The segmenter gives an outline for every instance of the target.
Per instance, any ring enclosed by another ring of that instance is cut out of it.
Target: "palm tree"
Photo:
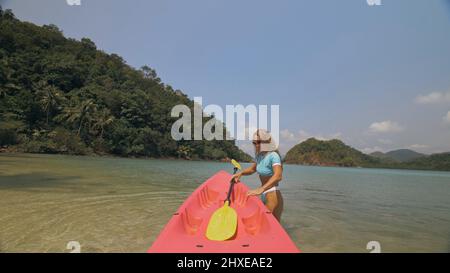
[[[103,108],[95,114],[93,128],[95,130],[100,130],[100,138],[103,138],[103,135],[105,127],[112,123],[114,121],[114,117],[111,114],[110,110],[106,108]]]
[[[39,101],[42,108],[46,113],[46,123],[48,126],[50,112],[58,107],[61,102],[63,97],[62,96],[60,92],[56,87],[52,86],[45,86],[45,87],[41,89],[37,92],[40,97]]]
[[[69,123],[73,124],[77,123],[80,117],[80,113],[78,107],[65,107],[62,112],[57,118],[58,120],[62,121],[66,121]]]
[[[79,136],[82,128],[85,123],[86,122],[90,123],[91,122],[93,117],[93,113],[96,111],[97,107],[93,100],[92,99],[88,99],[83,101],[82,101],[80,105],[73,107],[69,107],[65,108],[61,117],[63,119],[70,123],[75,124],[77,124],[78,127],[77,134]]]
[[[192,149],[190,147],[182,145],[180,145],[177,150],[178,157],[184,158],[187,159],[191,158],[190,157],[191,152],[192,154]]]
[[[85,121],[89,123],[90,124],[92,120],[93,116],[93,113],[96,111],[97,107],[93,100],[91,99],[89,99],[82,102],[79,108],[80,112],[80,116],[78,132],[77,134],[80,135],[81,129]]]

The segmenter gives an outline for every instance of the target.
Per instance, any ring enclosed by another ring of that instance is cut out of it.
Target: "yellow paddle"
[[[237,169],[241,170],[241,166],[236,160],[232,159],[231,162],[233,164],[234,168],[235,168],[234,173],[238,170],[235,169]]]
[[[227,197],[223,206],[214,212],[209,221],[206,233],[206,237],[210,240],[219,241],[224,241],[229,239],[234,236],[237,226],[237,214],[235,210],[229,206],[230,204],[230,199],[233,188],[235,181],[231,180],[230,182],[230,186]],[[233,174],[235,174],[239,168],[240,171],[241,167],[240,164],[233,159],[231,162],[234,166],[234,170]]]

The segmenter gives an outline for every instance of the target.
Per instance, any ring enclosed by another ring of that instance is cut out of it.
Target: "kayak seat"
[[[219,192],[214,190],[207,186],[205,186],[200,192],[198,196],[199,205],[204,209],[209,208],[212,204],[216,202],[219,196]]]
[[[256,202],[253,197],[253,200],[250,200],[247,204],[247,206],[251,207],[251,210],[249,210],[249,214],[246,215],[241,218],[243,224],[245,228],[246,233],[250,235],[256,235],[260,233],[265,232],[269,229],[265,210],[264,211],[258,206],[250,206],[249,202],[250,203]]]
[[[235,185],[234,188],[232,195],[232,202],[234,202],[234,204],[240,207],[244,207],[246,203],[247,199],[247,188],[241,183],[239,183]]]
[[[193,215],[187,207],[182,214],[182,220],[184,228],[186,233],[190,235],[195,235],[197,232],[199,227],[203,220],[203,218],[198,216]]]

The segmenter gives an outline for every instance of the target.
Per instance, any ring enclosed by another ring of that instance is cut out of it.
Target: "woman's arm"
[[[234,174],[232,179],[236,182],[238,182],[241,176],[243,175],[245,176],[250,175],[256,172],[256,163],[253,163],[251,166],[243,170],[242,171],[235,174]]]
[[[246,169],[245,169],[242,171],[241,172],[242,175],[247,176],[245,175],[250,175],[256,172],[256,165],[257,167],[256,163],[253,163],[251,166]]]
[[[252,190],[248,191],[248,195],[260,195],[265,191],[271,188],[275,185],[282,180],[282,167],[279,165],[274,165],[273,167],[273,171],[274,173],[270,179],[262,186],[254,190]]]

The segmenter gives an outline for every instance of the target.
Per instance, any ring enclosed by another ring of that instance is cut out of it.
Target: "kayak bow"
[[[201,185],[194,191],[174,214],[147,252],[152,253],[239,253],[247,252],[258,253],[294,253],[299,251],[286,232],[272,214],[256,196],[247,197],[248,187],[242,183],[235,184],[231,197],[233,201],[230,206],[237,212],[237,230],[233,237],[225,241],[209,240],[206,236],[206,230],[213,213],[223,206],[227,196],[231,175],[224,171],[220,171]]]

